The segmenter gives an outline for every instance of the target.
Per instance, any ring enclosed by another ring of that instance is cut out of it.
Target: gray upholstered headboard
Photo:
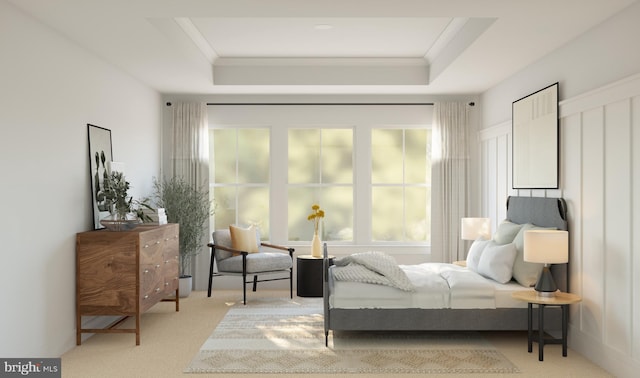
[[[554,227],[560,230],[568,230],[566,202],[561,198],[520,197],[509,196],[507,200],[507,219],[514,223],[520,224],[531,223],[538,226],[545,227]]]
[[[507,200],[507,219],[513,223],[522,224],[531,223],[537,226],[544,227],[554,227],[559,230],[568,230],[567,213],[567,208],[565,200],[560,198],[520,197],[510,196]],[[559,289],[565,292],[569,291],[568,282],[568,264],[553,264],[551,269],[554,279]]]

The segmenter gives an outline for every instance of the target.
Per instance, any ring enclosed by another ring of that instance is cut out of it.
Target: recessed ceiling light
[[[333,26],[329,24],[316,24],[314,27],[315,29],[320,30],[328,30],[333,28]]]

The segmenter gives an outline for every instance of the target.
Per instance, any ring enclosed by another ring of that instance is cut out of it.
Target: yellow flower
[[[325,214],[318,204],[314,204],[311,208],[313,209],[312,213],[306,218],[310,221],[314,221],[314,233],[317,234],[319,226],[320,218],[324,218]]]

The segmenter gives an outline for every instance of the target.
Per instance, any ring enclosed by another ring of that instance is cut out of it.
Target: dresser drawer
[[[140,270],[141,283],[140,288],[140,302],[142,307],[142,311],[146,310],[165,296],[164,286],[163,265],[159,264],[154,265],[141,265]]]
[[[167,227],[163,235],[164,240],[171,248],[175,247],[175,251],[177,254],[179,243],[179,229],[176,227]]]
[[[155,289],[163,286],[164,279],[163,270],[163,266],[159,264],[154,265],[146,264],[140,266],[140,278],[141,282],[140,289],[140,294],[142,297],[151,293]]]
[[[164,289],[165,293],[168,294],[175,291],[178,287],[179,277],[179,264],[177,255],[165,255],[165,259],[163,267]]]
[[[162,229],[157,231],[144,233],[140,237],[140,264],[158,264],[162,262],[162,253],[164,241],[164,233]]]

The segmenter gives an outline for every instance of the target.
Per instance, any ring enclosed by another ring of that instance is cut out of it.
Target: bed
[[[435,293],[421,287],[411,292],[394,287],[358,282],[343,282],[335,279],[336,266],[332,266],[328,258],[328,246],[324,244],[323,283],[325,344],[328,345],[329,331],[482,331],[487,330],[498,331],[527,330],[527,304],[510,298],[513,290],[534,290],[529,286],[524,286],[514,278],[503,284],[484,278],[484,287],[493,286],[493,306],[485,293],[473,289],[476,278],[469,268],[452,264],[436,263],[418,264],[423,266],[400,265],[412,282],[420,280],[416,278],[417,271],[425,270],[449,277],[457,277],[458,284],[448,284],[462,287],[456,293],[443,294],[438,288]],[[566,202],[560,198],[519,197],[512,196],[507,199],[507,217],[501,224],[493,238],[497,238],[503,225],[525,228],[548,228],[567,230]],[[568,291],[568,264],[556,264],[550,268],[560,291]],[[544,315],[546,324],[561,324],[561,308],[549,307]],[[533,322],[537,322],[536,311]],[[425,286],[442,286],[431,284]],[[463,297],[469,297],[467,302]]]

